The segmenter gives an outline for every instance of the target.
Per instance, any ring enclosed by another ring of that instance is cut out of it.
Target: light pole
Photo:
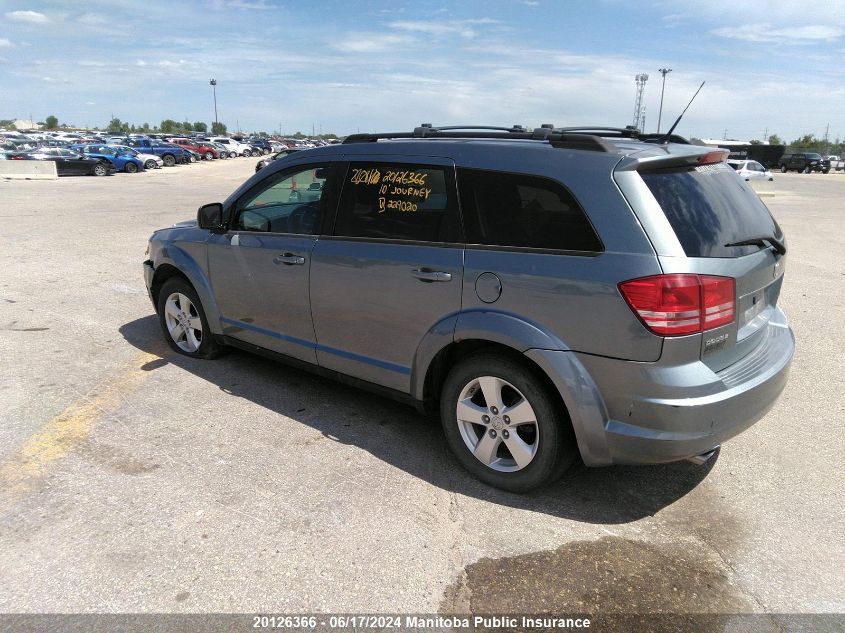
[[[662,75],[662,85],[659,112],[657,130],[657,132],[659,135],[662,115],[663,98],[664,96],[666,75],[670,72],[672,72],[672,68],[662,68],[658,70]]]
[[[216,87],[217,83],[215,78],[210,79],[210,84],[213,89],[214,105],[215,117],[214,121],[215,123],[215,129],[218,125],[218,119],[216,99]]]

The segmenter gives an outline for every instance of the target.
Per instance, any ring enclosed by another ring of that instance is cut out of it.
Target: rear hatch
[[[706,148],[698,148],[704,152],[693,162],[688,155],[681,165],[677,159],[650,161],[638,168],[640,176],[662,211],[682,250],[670,247],[669,252],[658,253],[664,273],[689,273],[733,278],[735,282],[735,317],[732,323],[713,329],[705,329],[701,335],[701,359],[716,372],[737,362],[762,343],[769,321],[774,316],[783,278],[786,251],[783,233],[767,208],[749,185],[724,162],[725,153],[706,153]]]

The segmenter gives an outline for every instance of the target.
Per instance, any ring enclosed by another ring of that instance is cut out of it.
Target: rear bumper
[[[574,353],[594,384],[602,404],[603,429],[585,428],[581,421],[572,420],[578,434],[580,425],[592,444],[588,451],[581,450],[586,465],[629,464],[652,464],[681,460],[708,452],[751,426],[769,411],[786,385],[794,349],[794,337],[783,313],[777,309],[758,345],[744,358],[722,371],[714,372],[701,361],[675,364],[661,360],[656,363],[640,363]]]

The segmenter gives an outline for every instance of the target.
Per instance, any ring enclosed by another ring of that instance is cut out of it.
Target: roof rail
[[[373,134],[366,133],[350,135],[344,140],[343,144],[370,142],[386,139],[452,138],[457,139],[508,139],[548,141],[553,147],[605,152],[616,151],[613,146],[601,138],[604,130],[623,131],[619,128],[556,128],[551,124],[544,124],[530,132],[521,125],[515,125],[509,128],[490,126],[451,126],[435,127],[428,123],[423,123],[412,132],[379,133]]]

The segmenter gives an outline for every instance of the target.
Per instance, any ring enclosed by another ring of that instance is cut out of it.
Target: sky
[[[57,116],[62,123],[104,127],[113,116],[136,125],[167,119],[213,122],[214,104],[209,79],[216,78],[218,118],[231,130],[346,134],[361,131],[407,131],[425,121],[438,125],[584,125],[623,126],[633,123],[637,73],[649,74],[644,93],[646,131],[656,131],[660,106],[661,68],[672,68],[666,79],[661,128],[665,132],[703,81],[707,83],[675,132],[697,138],[761,139],[766,131],[788,141],[807,134],[845,138],[845,121],[839,114],[845,101],[845,1],[823,0],[807,3],[794,0],[709,0],[705,2],[669,0],[415,0],[355,0],[199,0],[124,2],[109,0],[0,0],[0,119]]]

